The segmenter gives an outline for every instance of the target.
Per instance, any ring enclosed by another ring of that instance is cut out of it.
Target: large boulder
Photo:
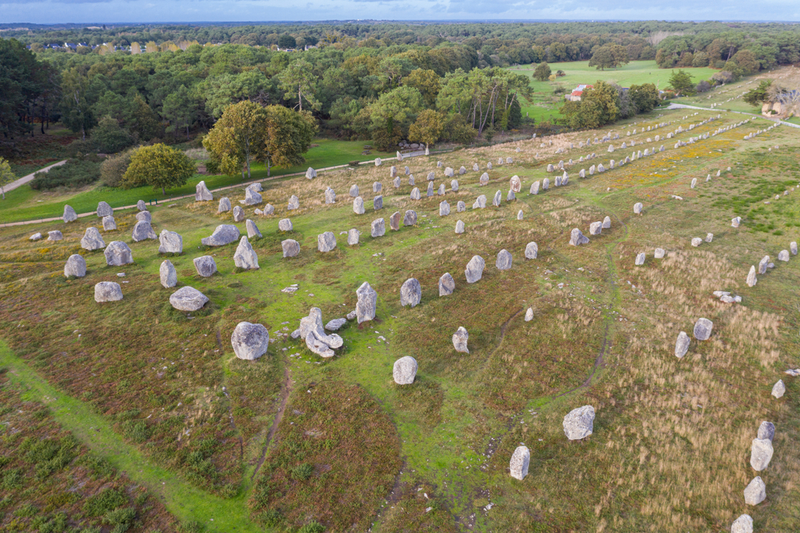
[[[519,480],[523,480],[526,476],[528,472],[530,460],[530,450],[525,446],[518,446],[515,450],[510,461],[510,476]]]
[[[376,315],[377,294],[367,282],[364,282],[356,291],[357,298],[356,311],[357,320],[359,324],[366,321],[370,321],[374,319]]]
[[[564,417],[563,425],[564,432],[569,440],[580,440],[592,434],[593,430],[593,423],[595,416],[594,408],[589,404],[573,410]]]
[[[100,234],[99,230],[94,227],[88,227],[86,230],[84,235],[81,239],[81,247],[90,251],[105,248],[105,243]]]
[[[261,238],[262,234],[256,225],[250,218],[245,221],[246,231],[247,229],[247,235],[249,239],[256,238]]]
[[[466,267],[465,274],[467,283],[474,283],[478,281],[482,278],[483,271],[485,267],[485,262],[481,256],[476,255],[471,258]]]
[[[326,334],[324,330],[321,311],[319,308],[312,307],[308,316],[302,318],[300,322],[299,337],[305,340],[307,347],[314,353],[326,358],[333,357],[335,354],[334,349],[340,348],[343,344],[343,340],[338,334]]]
[[[414,382],[418,367],[417,362],[412,356],[405,356],[395,361],[393,368],[393,378],[396,384],[401,385],[408,385]]]
[[[420,303],[421,299],[421,286],[418,280],[414,278],[410,278],[403,283],[400,290],[400,302],[402,307],[409,306],[414,307]]]
[[[235,328],[231,337],[231,344],[237,358],[245,360],[255,360],[266,354],[269,346],[269,334],[267,328],[260,324],[254,324],[247,322],[240,322]]]
[[[108,266],[122,266],[128,264],[133,263],[132,253],[128,245],[121,241],[113,241],[105,249],[104,253],[106,260]]]
[[[195,200],[198,202],[203,201],[209,201],[213,200],[213,196],[207,187],[204,181],[200,181],[196,186]]]
[[[100,201],[97,208],[96,213],[99,218],[103,218],[104,217],[113,215],[113,210],[108,203],[104,201]]]
[[[761,439],[757,438],[752,440],[750,464],[755,471],[763,471],[769,464],[773,455],[773,450],[772,441],[769,439]]]
[[[258,258],[256,253],[246,236],[242,236],[233,257],[235,266],[242,269],[249,270],[255,270],[259,269]]]
[[[469,335],[467,330],[463,327],[459,327],[452,337],[452,342],[456,351],[462,353],[470,353],[468,347],[468,341]]]
[[[438,284],[439,290],[439,297],[452,294],[455,288],[455,283],[453,278],[449,273],[445,273],[445,274],[441,276]]]
[[[690,338],[685,332],[681,331],[678,336],[676,343],[674,352],[676,357],[681,358],[685,356],[688,351],[690,344]]]
[[[213,257],[206,255],[206,256],[197,257],[193,261],[195,267],[198,274],[203,277],[209,277],[216,273],[217,269],[215,261]]]
[[[158,237],[154,230],[149,222],[145,221],[138,221],[135,225],[132,231],[132,238],[135,242],[139,242],[150,239],[157,239]]]
[[[77,215],[74,209],[69,205],[64,205],[64,211],[62,217],[64,223],[68,223],[77,220]]]
[[[223,224],[222,225],[218,225],[210,237],[201,239],[201,244],[208,246],[221,246],[229,244],[238,240],[240,236],[239,230],[235,225]]]
[[[187,286],[178,290],[171,295],[169,299],[171,305],[177,310],[187,312],[199,311],[209,300],[203,293],[191,287]]]
[[[300,246],[297,240],[291,239],[286,239],[281,242],[282,250],[284,258],[290,257],[294,257],[298,255],[300,251]]]
[[[766,496],[765,484],[760,476],[756,476],[747,486],[744,491],[745,503],[754,506],[759,504],[765,500]]]
[[[336,240],[335,235],[329,231],[322,234],[318,235],[318,250],[321,252],[330,252],[336,248]]]
[[[507,270],[511,269],[512,265],[512,257],[511,253],[504,249],[498,253],[496,264],[496,268],[499,270]]]
[[[120,285],[115,282],[100,282],[95,285],[95,293],[94,298],[97,303],[116,301],[122,300],[123,296]]]
[[[182,253],[182,238],[178,233],[166,230],[162,230],[159,236],[159,240],[160,244],[159,249],[159,253],[175,253],[179,254]]]
[[[708,340],[712,332],[713,326],[713,322],[708,319],[704,318],[699,318],[695,324],[693,332],[695,338],[701,341]]]
[[[575,228],[571,231],[571,235],[569,243],[570,245],[577,246],[589,243],[589,239],[583,235],[579,228]]]
[[[65,263],[64,272],[65,277],[84,277],[86,274],[86,263],[84,258],[78,254],[72,254]]]
[[[102,222],[103,231],[113,231],[117,229],[115,218],[112,216],[103,217]]]
[[[177,273],[175,268],[173,264],[168,259],[162,262],[159,269],[160,279],[161,284],[165,288],[171,288],[177,285]]]

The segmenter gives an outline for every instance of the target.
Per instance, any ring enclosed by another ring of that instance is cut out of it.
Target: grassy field
[[[560,117],[558,110],[564,102],[563,95],[553,96],[554,87],[562,86],[569,92],[580,84],[590,85],[599,80],[615,83],[626,88],[633,84],[655,83],[660,90],[669,86],[669,78],[675,69],[660,69],[654,61],[634,61],[615,69],[600,70],[588,66],[588,61],[582,62],[566,62],[549,64],[553,73],[559,70],[564,71],[566,75],[553,82],[534,80],[532,76],[536,65],[513,67],[509,70],[531,77],[531,85],[535,91],[534,102],[524,106],[521,112],[539,121]],[[709,78],[717,71],[709,68],[684,68],[696,83]]]
[[[650,138],[683,128],[682,141],[743,120],[734,113],[701,125],[717,112],[661,111],[605,130],[553,137],[554,145],[543,150],[539,139],[440,155],[445,167],[495,164],[484,187],[475,171],[461,176],[455,193],[432,157],[406,161],[424,194],[414,202],[407,179],[395,190],[386,164],[327,173],[312,181],[300,177],[264,183],[263,197],[277,209],[272,217],[252,217],[264,236],[252,241],[261,269],[241,272],[232,262],[236,244],[208,249],[199,242],[219,224],[232,222],[230,213],[216,214],[217,202],[178,201],[175,208],[151,207],[154,230],[176,230],[183,236],[184,254],[159,256],[157,241],[132,243],[133,213],[120,213],[117,230],[102,237],[129,243],[136,263],[107,268],[102,253],[80,250],[79,239],[95,219],[0,229],[0,325],[6,345],[0,364],[42,399],[56,397],[52,416],[95,452],[160,498],[185,529],[199,531],[409,531],[700,532],[728,530],[739,513],[750,512],[759,531],[795,531],[800,523],[799,385],[782,371],[800,366],[800,317],[795,296],[800,270],[796,256],[761,277],[753,289],[744,284],[749,266],[798,240],[798,135],[783,126],[744,142],[742,136],[771,124],[761,119],[680,148],[666,141],[665,151],[582,180],[577,171],[631,154],[618,143],[636,141],[636,151],[661,145]],[[324,322],[346,315],[356,304],[355,290],[366,280],[378,293],[377,320],[359,325],[349,321],[339,332],[345,343],[334,358],[322,360],[289,336],[312,306],[321,308]],[[761,476],[767,484],[767,501],[756,507],[745,506],[742,491],[755,474],[748,464],[750,444],[762,419],[776,423],[775,456]],[[157,277],[164,258],[175,264],[180,286],[191,285],[211,298],[203,310],[191,314],[174,311]],[[228,341],[234,326],[243,320],[265,324],[272,340],[268,353],[257,361],[237,360]],[[561,419],[572,409],[590,403],[597,412],[592,437],[573,443],[564,438]],[[694,342],[683,360],[672,355],[678,331],[689,331],[700,316],[714,320],[712,339]],[[573,160],[569,185],[530,195],[527,189],[561,158]],[[371,220],[412,209],[420,215],[416,225],[370,238]],[[569,232],[609,216],[613,226],[580,248],[568,245]],[[522,442],[532,450],[529,474],[522,483],[508,476],[510,454]],[[420,365],[414,385],[398,386],[392,380],[393,361],[410,354]],[[552,156],[554,149],[610,132],[621,134],[612,155],[602,143]],[[122,284],[123,301],[95,304],[93,284],[112,280]],[[422,283],[422,303],[414,308],[400,306],[399,287],[412,276]],[[71,253],[83,253],[89,267],[86,278],[64,280],[63,263]],[[207,279],[197,276],[191,259],[213,254],[220,272]],[[482,280],[467,285],[464,267],[476,253],[487,261]],[[448,191],[444,198],[424,196],[425,176],[432,169]],[[460,325],[469,331],[469,354],[455,352],[450,338]],[[65,234],[62,243],[29,242],[30,233],[57,229]],[[330,253],[317,252],[317,234],[333,231],[339,246]],[[347,191],[357,183],[369,214],[355,215]],[[504,199],[500,207],[469,209],[480,193],[491,199],[498,189]],[[439,298],[436,281],[447,271],[455,278],[455,293]],[[374,182],[382,182],[385,209],[373,214],[370,194]],[[280,242],[289,237],[301,243],[300,256],[283,259]],[[498,271],[494,261],[501,248],[513,253],[513,269]],[[510,176],[517,174],[524,184],[515,201],[505,202]],[[742,304],[723,304],[711,295],[717,289],[742,295]],[[768,392],[780,377],[787,383],[787,396],[777,401]],[[528,242],[538,242],[539,258],[526,261],[523,252]],[[361,244],[348,247],[344,231],[359,229]],[[291,217],[293,232],[279,232],[277,220]],[[708,233],[715,238],[696,249],[689,242]],[[288,196],[297,194],[301,209],[287,211]],[[453,214],[439,217],[440,200],[448,200]],[[324,204],[326,187],[336,190],[337,203]],[[241,188],[226,193],[234,203],[245,195]],[[652,259],[656,246],[668,250],[664,260]],[[633,266],[638,252],[648,254],[644,266]],[[632,214],[636,201],[645,204],[643,216]],[[456,220],[465,222],[465,234],[454,234]],[[745,220],[739,229],[729,227],[737,214]],[[530,306],[534,320],[522,319]],[[281,292],[296,283],[297,293]]]
[[[7,199],[0,201],[0,223],[62,216],[64,204],[69,204],[79,213],[94,211],[100,201],[106,201],[113,207],[131,205],[142,199],[149,203],[194,193],[196,184],[203,179],[210,189],[241,183],[241,176],[207,176],[196,174],[185,186],[168,190],[166,197],[149,186],[130,189],[109,188],[99,184],[77,191],[66,190],[41,193],[34,190],[27,184],[5,194]],[[362,155],[363,147],[370,143],[361,141],[342,141],[327,139],[317,139],[305,157],[306,161],[305,165],[290,168],[272,167],[270,174],[273,178],[302,171],[309,167],[320,168],[345,164],[353,160],[365,161],[394,154],[381,153],[374,150],[368,155]],[[252,179],[267,179],[267,170],[263,164],[254,164],[251,169]]]

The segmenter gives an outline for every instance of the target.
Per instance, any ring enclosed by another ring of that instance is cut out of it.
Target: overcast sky
[[[717,0],[710,2],[698,2],[694,0],[674,0],[658,2],[642,2],[638,0],[399,0],[330,0],[326,1],[268,0],[52,0],[0,0],[0,23],[29,22],[34,23],[195,22],[298,21],[361,19],[398,20],[469,20],[512,19],[535,20],[551,19],[588,20],[763,20],[800,21],[800,0]]]

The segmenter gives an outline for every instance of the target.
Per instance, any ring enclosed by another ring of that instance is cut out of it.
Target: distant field
[[[548,81],[542,82],[534,80],[532,76],[536,65],[513,67],[509,70],[526,75],[531,78],[531,84],[536,94],[532,103],[523,107],[521,112],[538,121],[561,117],[558,111],[563,102],[563,95],[553,96],[553,89],[562,85],[568,92],[581,84],[591,84],[599,80],[616,83],[624,87],[636,84],[653,83],[661,90],[669,85],[669,79],[674,69],[659,69],[654,61],[635,61],[616,69],[599,70],[588,66],[588,61],[581,62],[566,62],[549,64],[553,73],[561,69],[567,74],[553,82]],[[695,82],[710,78],[717,71],[710,68],[682,68],[690,74]]]

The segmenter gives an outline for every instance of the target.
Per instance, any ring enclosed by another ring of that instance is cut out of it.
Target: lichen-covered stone
[[[467,330],[463,327],[459,327],[456,332],[452,337],[453,344],[456,351],[462,353],[470,353],[468,347],[468,341],[469,335]]]
[[[159,269],[160,281],[164,288],[169,288],[174,287],[177,283],[177,273],[175,268],[173,264],[168,260],[164,260],[161,265]]]
[[[106,260],[107,266],[122,266],[128,264],[133,263],[132,253],[128,245],[121,241],[113,241],[105,248],[104,253]]]
[[[414,382],[418,367],[417,361],[412,356],[405,356],[395,361],[393,368],[393,378],[396,384],[401,385],[409,385]]]
[[[400,298],[401,306],[405,307],[406,306],[414,307],[420,303],[422,291],[421,290],[421,286],[418,280],[414,278],[410,278],[403,283],[400,290]]]
[[[564,433],[569,440],[579,440],[587,437],[593,433],[593,423],[595,416],[595,411],[592,406],[587,405],[573,410],[564,417],[563,424]]]
[[[269,334],[267,328],[260,324],[255,324],[243,321],[236,325],[231,337],[231,344],[237,358],[245,360],[256,360],[266,354],[269,346]]]
[[[282,249],[282,253],[284,258],[291,257],[295,257],[299,254],[300,250],[300,246],[297,240],[291,239],[286,239],[281,242]]]
[[[466,279],[468,283],[474,283],[478,281],[482,278],[483,271],[485,267],[485,262],[481,256],[475,255],[471,259],[468,263],[465,272]]]
[[[211,256],[205,255],[207,256],[201,256],[193,259],[193,263],[198,274],[203,277],[209,277],[213,275],[217,270],[216,264],[214,258]]]
[[[179,289],[170,296],[169,300],[171,305],[177,310],[187,312],[192,312],[200,310],[209,300],[205,295],[192,287],[186,286]]]

